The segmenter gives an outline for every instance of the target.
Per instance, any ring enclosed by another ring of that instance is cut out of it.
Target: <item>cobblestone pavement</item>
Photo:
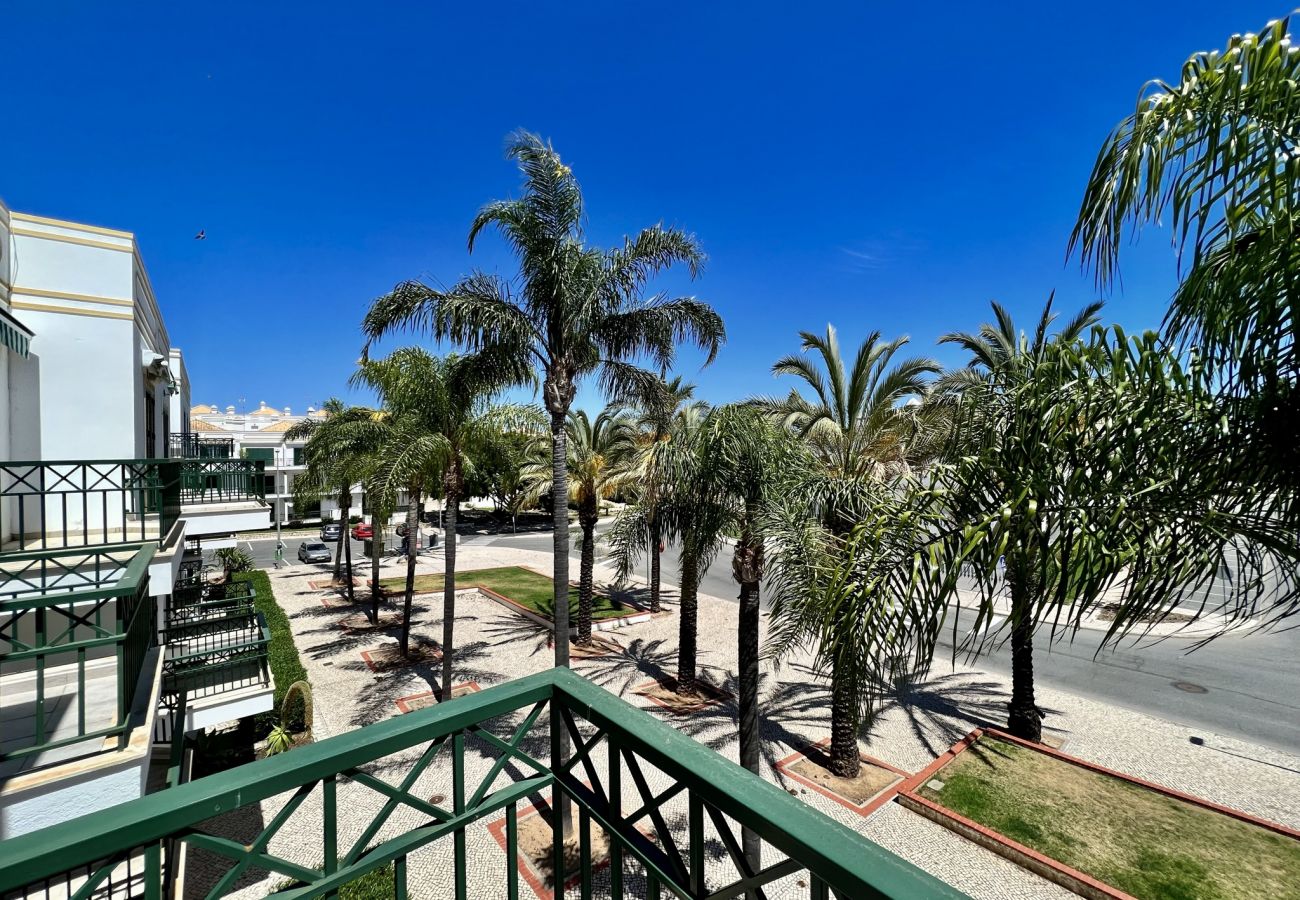
[[[1294,827],[1300,826],[1300,759],[1056,691],[1038,690],[1050,735],[1064,740],[1065,752]],[[775,669],[766,664],[761,689],[763,774],[817,809],[977,898],[1029,898],[1074,896],[892,802],[867,818],[782,776],[774,765],[795,749],[829,735],[829,694],[825,683],[812,676],[808,657],[795,657]],[[325,607],[322,593],[307,584],[322,577],[318,569],[298,566],[270,574],[278,602],[286,609],[314,690],[318,740],[400,714],[396,700],[436,689],[438,672],[427,666],[375,674],[360,653],[394,638],[382,634],[342,631],[336,624],[349,610]],[[976,726],[1003,722],[1010,682],[967,666],[936,662],[930,677],[888,707],[862,745],[865,752],[905,771],[916,772]],[[685,717],[671,715],[631,691],[649,678],[674,671],[678,620],[671,614],[609,633],[625,647],[617,657],[573,661],[574,670],[733,760],[737,758],[735,705],[731,701]],[[457,596],[455,680],[487,687],[550,667],[549,633],[472,589]],[[735,695],[735,603],[701,596],[699,617],[701,677]],[[470,898],[504,897],[505,854],[482,820],[466,830]],[[308,866],[322,862],[320,789],[315,790],[271,841],[270,851]],[[454,862],[449,837],[409,857],[409,883],[412,895],[433,900],[449,896]],[[349,848],[385,799],[372,790],[345,779],[339,785],[340,845]],[[459,555],[459,570],[518,564],[548,571],[550,554],[497,547],[464,547]],[[291,797],[287,794],[213,821],[227,834],[250,842]],[[416,596],[414,634],[435,640],[441,637],[441,594]],[[450,795],[451,755],[444,752],[416,783],[416,796]],[[481,739],[469,738],[465,780],[472,790],[490,769],[496,754]],[[710,829],[708,869],[710,883],[723,884],[735,876],[723,846]],[[206,889],[221,870],[202,854],[191,854],[187,894]],[[424,748],[419,747],[372,764],[370,772],[395,783]],[[424,823],[421,815],[403,806],[377,836],[382,840]],[[686,814],[684,794],[664,807],[670,828],[684,837]],[[239,895],[252,898],[264,894],[281,879],[244,877]],[[808,896],[801,874],[769,889],[769,897]],[[528,739],[526,751],[545,756],[549,745],[544,726]],[[524,711],[496,723],[495,734],[508,737]],[[657,791],[671,783],[661,772],[646,771]],[[420,561],[420,572],[440,571],[440,556]],[[497,786],[526,774],[508,765]],[[400,573],[403,564],[385,562],[382,578]],[[603,743],[593,755],[601,772],[606,771]],[[640,885],[629,875],[628,897],[640,896]],[[597,894],[607,886],[607,876],[597,873]],[[1039,666],[1052,665],[1044,653]]]

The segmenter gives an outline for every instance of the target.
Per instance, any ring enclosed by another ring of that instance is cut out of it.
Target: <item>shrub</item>
[[[255,562],[250,554],[236,547],[216,549],[214,556],[217,561],[222,567],[225,579],[229,581],[234,574],[250,572],[255,569]]]
[[[255,591],[255,607],[265,618],[270,634],[268,653],[270,670],[275,684],[275,708],[281,709],[291,686],[300,681],[307,681],[307,673],[294,643],[288,617],[274,598],[266,571],[254,569],[234,576],[233,581],[250,583]],[[274,721],[274,714],[265,714],[270,723]],[[260,726],[268,731],[271,724]]]

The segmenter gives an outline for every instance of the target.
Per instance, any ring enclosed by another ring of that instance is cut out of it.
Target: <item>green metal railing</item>
[[[188,503],[206,503],[259,500],[265,498],[265,462],[261,460],[233,459],[188,459],[179,461],[182,468],[181,501]]]
[[[253,686],[269,686],[268,652],[270,633],[263,616],[249,606],[220,610],[207,617],[195,619],[163,629],[162,636],[164,647],[162,705],[167,710],[174,709],[181,697],[191,699],[215,695]]]
[[[261,500],[265,497],[264,462],[234,459],[134,459],[118,460],[0,462],[0,546],[11,552],[128,544],[164,538],[182,514],[182,503],[210,503]]]
[[[168,458],[211,459],[228,459],[234,457],[234,439],[217,437],[196,433],[170,434],[168,446]]]
[[[248,582],[209,584],[193,583],[175,586],[167,612],[168,626],[176,625],[212,615],[219,611],[231,611],[241,608],[253,609],[256,594],[252,584]]]
[[[120,746],[127,740],[139,677],[152,644],[154,609],[148,589],[148,567],[156,550],[150,543],[135,548],[49,551],[0,557],[0,707],[10,706],[8,719],[20,708],[32,708],[31,734],[7,734],[0,760],[28,756],[99,738],[118,736]],[[87,666],[113,659],[116,701],[111,723],[94,728],[88,720],[89,703]],[[66,697],[68,708],[55,718],[55,711]]]
[[[25,461],[0,462],[0,529],[4,534],[4,545],[17,552],[72,547],[105,546],[136,543],[165,536],[180,515],[180,461],[131,459],[123,460]]]
[[[222,897],[253,872],[270,872],[279,897],[298,899],[334,895],[341,886],[379,868],[393,866],[396,900],[406,900],[412,888],[430,898],[520,897],[518,816],[521,803],[545,804],[557,795],[572,808],[578,863],[567,864],[560,816],[549,816],[555,895],[590,897],[597,891],[612,898],[674,896],[718,900],[733,897],[955,897],[961,895],[855,832],[566,669],[553,669],[369,726],[5,842],[0,896],[93,898],[130,888],[152,900],[177,887],[166,881],[174,843],[222,858],[230,867],[211,884],[185,884],[186,896]],[[503,853],[490,869],[477,854],[471,883],[466,844],[471,828],[481,839],[489,818],[503,816]],[[452,851],[452,871],[436,881],[408,882],[408,864],[421,868],[439,840]],[[260,833],[223,834],[212,818],[250,806],[248,820],[263,821]],[[763,841],[762,868],[753,868],[739,848],[738,829],[752,829]],[[596,827],[609,835],[609,867],[599,872],[592,848]],[[563,735],[574,741],[572,754],[565,753]],[[292,836],[280,832],[297,817]]]

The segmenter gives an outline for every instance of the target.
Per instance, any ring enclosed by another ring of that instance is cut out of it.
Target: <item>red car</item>
[[[351,533],[353,539],[361,541],[372,539],[374,535],[373,526],[365,523],[359,523],[352,528]]]

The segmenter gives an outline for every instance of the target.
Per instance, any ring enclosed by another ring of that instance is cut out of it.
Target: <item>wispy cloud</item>
[[[883,238],[867,238],[837,247],[842,261],[849,271],[863,273],[882,269],[891,266],[920,246],[916,240],[906,235],[899,234]]]

